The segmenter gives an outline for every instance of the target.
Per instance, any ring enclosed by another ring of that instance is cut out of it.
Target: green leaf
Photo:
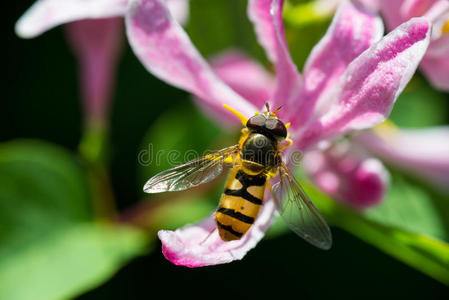
[[[20,140],[0,144],[0,299],[20,300],[25,299],[61,299],[73,297],[103,282],[112,275],[127,261],[145,250],[147,241],[144,235],[136,229],[110,224],[94,223],[90,205],[89,190],[80,164],[66,150],[40,141]]]
[[[401,94],[396,102],[389,118],[400,127],[420,127],[444,125],[448,122],[447,113],[449,109],[449,103],[447,100],[447,94],[437,91],[428,84],[423,77],[418,74],[416,74]]]
[[[392,172],[391,180],[388,193],[379,207],[369,209],[364,212],[364,216],[369,219],[380,223],[386,225],[403,229],[413,233],[423,234],[447,241],[449,236],[447,218],[444,214],[444,210],[439,210],[435,203],[435,195],[431,194],[424,186],[411,182],[398,172]],[[447,203],[449,206],[449,199],[445,199]]]
[[[264,52],[258,43],[252,26],[247,16],[247,1],[235,0],[218,1],[202,0],[196,0],[190,2],[190,14],[188,23],[186,29],[194,44],[205,57],[209,57],[214,54],[218,53],[230,48],[236,48],[241,49],[248,53],[251,57],[262,60],[264,59]]]
[[[327,221],[332,225],[337,226],[347,231],[409,265],[415,268],[449,286],[449,244],[443,241],[428,235],[410,231],[404,228],[408,226],[408,222],[397,224],[389,223],[384,219],[379,218],[375,221],[342,205],[338,204],[309,183],[304,184],[305,190],[324,215]],[[421,216],[417,210],[414,217],[427,218],[428,211]]]
[[[322,23],[324,21],[328,21],[331,17],[334,12],[332,10],[324,11],[324,12],[317,7],[316,1],[311,1],[307,2],[303,2],[293,5],[289,5],[289,2],[287,2],[284,9],[283,16],[284,20],[291,25],[297,27],[301,27],[311,25],[318,23]]]
[[[38,240],[27,246],[20,247],[13,252],[0,256],[0,298],[13,300],[28,299],[65,299],[70,298],[99,285],[114,274],[125,262],[139,254],[144,246],[144,237],[142,233],[134,229],[121,226],[115,226],[103,224],[86,223],[68,224],[59,226],[50,232],[42,234]]]

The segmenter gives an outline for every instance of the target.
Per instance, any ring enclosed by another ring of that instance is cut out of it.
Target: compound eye
[[[256,129],[260,128],[264,125],[267,120],[261,113],[250,118],[247,122],[246,126],[249,128]]]
[[[270,119],[265,122],[265,126],[268,131],[272,134],[277,137],[286,138],[287,134],[287,130],[283,122],[277,119]]]

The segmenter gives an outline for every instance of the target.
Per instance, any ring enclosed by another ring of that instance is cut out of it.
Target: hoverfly
[[[277,209],[291,230],[310,243],[322,249],[330,249],[332,242],[331,232],[326,222],[294,177],[292,173],[282,159],[282,150],[291,145],[293,141],[288,137],[287,130],[290,124],[284,124],[275,114],[281,108],[271,111],[267,102],[267,111],[263,113],[257,113],[248,119],[242,114],[226,105],[223,106],[239,118],[244,126],[238,144],[201,157],[157,174],[147,181],[143,190],[148,193],[154,193],[185,190],[210,181],[217,177],[227,166],[231,167],[219,205],[215,213],[215,219],[219,235],[223,241],[239,240],[250,228],[254,223],[263,202],[266,185],[271,190]],[[272,186],[268,180],[274,177],[279,173],[279,182]]]

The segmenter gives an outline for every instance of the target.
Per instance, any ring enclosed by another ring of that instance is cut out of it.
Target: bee
[[[215,212],[216,228],[221,239],[226,242],[241,239],[248,231],[256,219],[263,202],[266,187],[271,191],[278,211],[291,230],[308,242],[322,249],[330,249],[332,242],[331,232],[326,222],[318,210],[295,179],[292,172],[282,160],[282,151],[293,143],[286,132],[290,124],[284,124],[275,114],[281,108],[271,111],[267,102],[265,113],[257,113],[248,119],[242,114],[226,105],[223,106],[229,110],[240,119],[244,127],[238,144],[198,158],[162,172],[154,176],[147,181],[144,187],[145,193],[154,193],[185,190],[210,181],[217,177],[227,167],[231,168],[218,207]],[[279,174],[279,181],[272,186],[269,180],[275,177]]]

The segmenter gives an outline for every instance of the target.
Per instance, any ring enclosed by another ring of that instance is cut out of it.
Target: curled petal
[[[115,72],[117,61],[123,42],[123,26],[121,18],[108,18],[106,19],[97,19],[85,20],[69,23],[65,27],[69,42],[71,45],[79,62],[82,91],[84,103],[85,113],[90,122],[94,122],[103,121],[107,114],[115,77]]]
[[[240,96],[217,77],[209,65],[194,46],[183,29],[171,16],[164,2],[160,0],[132,0],[126,15],[127,35],[131,46],[139,59],[151,73],[168,83],[191,92],[210,106],[232,117],[221,105],[226,104],[237,108],[244,114],[248,116],[252,115],[256,109],[253,105]]]
[[[326,193],[336,199],[355,208],[360,209],[366,208],[380,203],[384,195],[388,181],[388,173],[380,161],[376,159],[367,157],[363,157],[359,154],[349,149],[348,145],[340,146],[330,149],[324,152],[316,151],[308,152],[304,158],[304,165],[308,174],[315,183]]]
[[[390,114],[393,104],[414,73],[428,46],[431,26],[425,18],[415,18],[398,27],[379,42],[369,48],[353,61],[348,67],[339,83],[339,88],[335,96],[339,101],[331,107],[329,111],[318,120],[311,123],[298,140],[298,148],[303,149],[315,145],[319,141],[334,138],[350,131],[363,129],[371,127],[383,121]]]
[[[362,145],[372,154],[386,162],[425,180],[446,190],[449,190],[449,127],[438,127],[418,129],[384,130],[369,131],[363,132],[355,137],[356,141]]]
[[[303,86],[293,109],[291,120],[293,125],[301,126],[313,117],[312,111],[314,115],[321,115],[335,99],[332,94],[342,74],[350,63],[364,51],[382,38],[383,32],[383,26],[380,17],[348,2],[341,5],[338,10],[326,34],[321,40],[313,49],[305,65]]]
[[[90,18],[105,18],[125,15],[128,0],[93,0],[89,1],[81,0],[37,0],[18,21],[15,28],[17,35],[23,38],[31,38],[37,36],[46,31],[56,26],[73,21]]]
[[[162,230],[157,233],[162,243],[162,250],[165,257],[174,264],[186,266],[191,268],[226,263],[243,258],[249,250],[256,246],[270,226],[274,218],[275,210],[273,201],[271,200],[265,202],[255,222],[248,232],[239,240],[227,242],[222,241],[218,234],[215,221],[213,215],[199,223],[194,225],[189,225],[174,231]]]
[[[249,19],[253,22],[258,39],[260,43],[265,49],[268,57],[274,63],[276,70],[276,85],[271,104],[276,107],[290,102],[297,93],[300,87],[301,82],[301,78],[292,59],[285,39],[285,35],[282,20],[282,16],[283,0],[250,0],[248,4],[248,13]],[[285,113],[281,110],[279,113],[281,117]]]

